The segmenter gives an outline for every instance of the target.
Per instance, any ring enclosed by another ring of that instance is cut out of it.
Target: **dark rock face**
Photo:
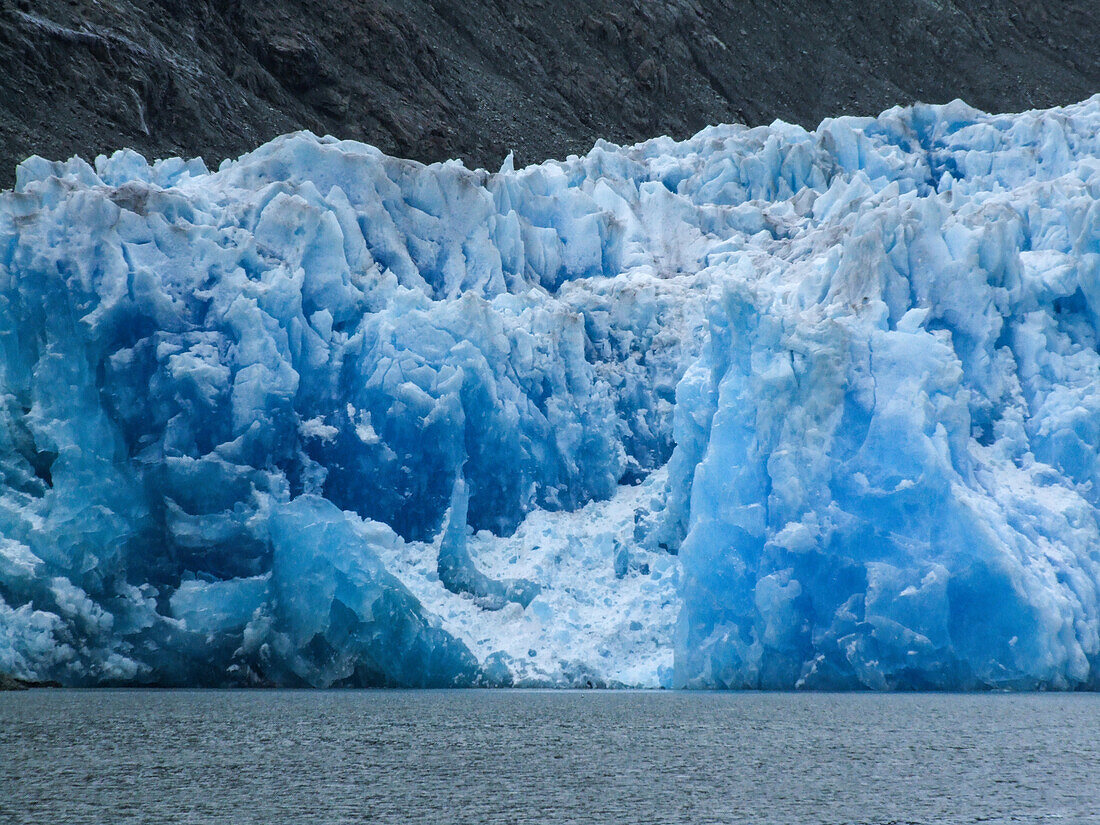
[[[7,675],[3,673],[0,673],[0,691],[23,690],[27,688],[27,685],[23,682]]]
[[[1016,110],[1074,102],[1100,90],[1100,19],[1093,0],[907,1],[871,4],[860,0],[809,0],[793,4],[753,0],[592,0],[570,3],[529,0],[0,0],[0,186],[11,186],[16,162],[33,152],[51,157],[95,154],[129,145],[150,156],[202,154],[209,163],[242,153],[280,133],[302,128],[371,142],[390,153],[431,161],[453,156],[494,169],[511,148],[520,164],[586,150],[598,136],[622,143],[662,134],[683,137],[709,123],[738,121],[756,125],[778,118],[810,125],[838,113],[869,114],[916,99],[939,103],[957,97],[986,110]]]
[[[61,687],[60,683],[53,681],[29,681],[15,678],[4,673],[0,672],[0,691],[13,691],[24,690],[32,688],[57,688]]]

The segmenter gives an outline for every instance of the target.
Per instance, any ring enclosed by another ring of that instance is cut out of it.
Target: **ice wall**
[[[793,126],[709,128],[683,144],[664,138],[627,148],[599,143],[587,157],[491,174],[453,162],[428,167],[387,157],[370,147],[297,133],[211,172],[199,161],[146,161],[129,151],[88,163],[27,160],[0,205],[0,671],[73,683],[361,685],[585,684],[732,687],[1096,687],[1100,655],[1099,425],[1100,97],[1063,110],[991,117],[960,104],[892,110],[877,118],[827,121],[814,133]]]

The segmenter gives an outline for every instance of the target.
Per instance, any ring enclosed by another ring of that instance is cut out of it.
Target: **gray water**
[[[40,691],[0,694],[0,823],[67,825],[86,823],[583,823],[905,823],[1100,822],[1100,695],[882,695],[547,692],[322,692]]]

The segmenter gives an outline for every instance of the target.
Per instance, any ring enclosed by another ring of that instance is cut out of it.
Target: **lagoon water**
[[[799,825],[806,823],[915,823],[1100,822],[1100,695],[930,695],[467,691],[318,692],[126,691],[39,690],[0,695],[0,823],[78,825],[85,823],[402,823],[737,823]]]

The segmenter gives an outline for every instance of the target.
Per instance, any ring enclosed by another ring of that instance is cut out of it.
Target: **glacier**
[[[0,673],[73,685],[532,686],[817,689],[1098,689],[1100,667],[1100,95],[1072,107],[992,116],[957,101],[824,121],[814,132],[792,125],[710,127],[682,143],[664,137],[626,148],[600,142],[585,156],[492,173],[450,162],[428,166],[387,156],[367,145],[297,132],[211,171],[199,160],[147,160],[127,149],[94,162],[25,160],[0,209]]]

